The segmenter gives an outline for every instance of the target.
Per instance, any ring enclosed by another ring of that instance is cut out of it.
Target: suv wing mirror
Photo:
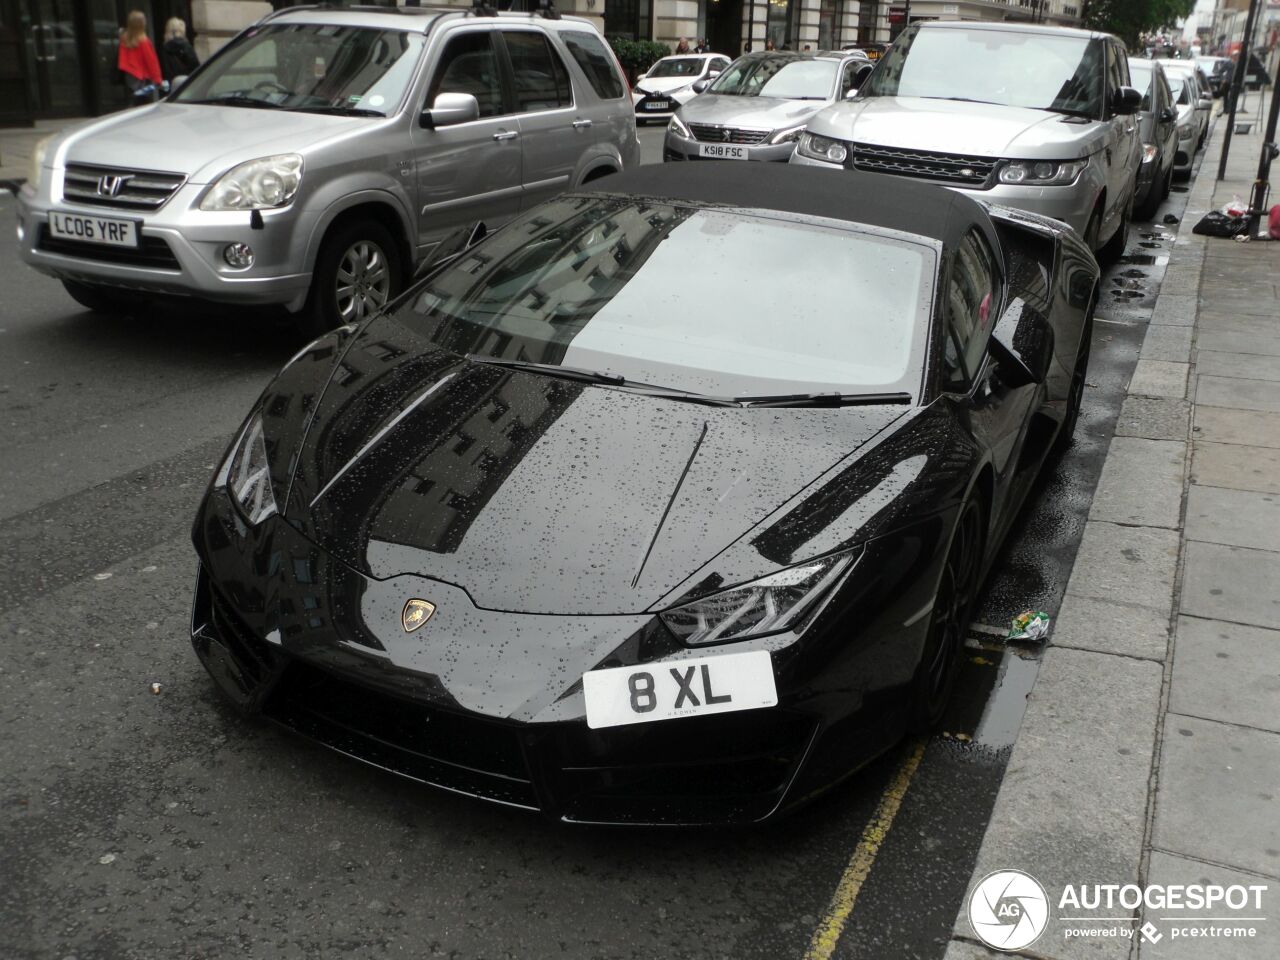
[[[471,94],[446,92],[438,94],[431,108],[422,110],[419,120],[421,127],[428,129],[470,122],[479,118],[479,106],[477,98]]]
[[[488,232],[484,221],[477,221],[471,224],[461,227],[444,237],[432,251],[430,256],[424,259],[414,273],[415,281],[454,260],[467,250],[485,238]]]
[[[1113,96],[1112,109],[1116,115],[1131,115],[1139,110],[1142,100],[1142,93],[1132,87],[1122,86],[1117,88]]]
[[[702,94],[709,86],[712,80],[708,79],[701,79],[696,81],[692,84],[692,88],[695,94]]]
[[[998,364],[1000,379],[1008,386],[1014,388],[1042,382],[1046,379],[1053,359],[1054,347],[1054,331],[1047,319],[1021,300],[1016,300],[997,322],[989,342],[989,350]]]

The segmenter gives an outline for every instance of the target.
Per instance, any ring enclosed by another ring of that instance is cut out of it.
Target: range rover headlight
[[[810,132],[806,132],[801,134],[797,144],[796,151],[800,156],[835,164],[843,164],[848,157],[848,149],[845,143],[835,139],[824,137]]]
[[[1005,163],[999,171],[999,181],[1004,184],[1019,185],[1068,185],[1073,183],[1088,164],[1085,160],[1067,161],[1029,161],[1013,160]]]
[[[692,135],[688,128],[678,115],[673,115],[667,127],[667,133],[687,139],[692,139]]]
[[[303,158],[296,154],[284,154],[248,161],[233,168],[218,178],[200,203],[200,209],[208,211],[223,211],[281,208],[291,202],[298,189],[303,171]]]
[[[223,468],[225,488],[249,525],[255,526],[278,511],[273,495],[261,413],[257,411],[249,420],[232,449]]]
[[[784,631],[795,625],[861,554],[859,549],[829,556],[788,568],[758,580],[723,591],[661,613],[660,617],[669,629],[686,645],[694,646],[733,641]]]

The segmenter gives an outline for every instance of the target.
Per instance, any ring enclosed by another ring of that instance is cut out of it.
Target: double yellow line
[[[849,860],[822,921],[813,934],[803,960],[830,960],[867,876],[898,812],[906,792],[923,756],[927,741],[918,739],[893,775]]]

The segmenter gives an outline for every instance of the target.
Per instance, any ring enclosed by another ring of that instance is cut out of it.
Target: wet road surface
[[[1129,259],[1106,274],[1078,443],[1038,484],[985,587],[955,708],[941,733],[925,743],[906,742],[789,821],[752,831],[636,831],[572,829],[398,781],[261,724],[241,720],[224,705],[188,647],[187,618],[194,557],[186,534],[197,500],[227,440],[267,378],[296,348],[296,337],[262,316],[169,313],[112,321],[80,311],[54,282],[19,265],[12,240],[13,202],[0,199],[0,525],[0,958],[305,957],[348,951],[361,957],[624,958],[942,957],[1037,666],[1038,650],[1001,643],[1008,619],[1027,607],[1056,612],[1171,241],[1159,226],[1135,225]],[[660,149],[661,127],[642,132],[647,159]],[[1178,191],[1157,215],[1180,214],[1186,195]],[[851,911],[831,910],[836,892],[856,895]],[[862,870],[848,867],[874,846]]]

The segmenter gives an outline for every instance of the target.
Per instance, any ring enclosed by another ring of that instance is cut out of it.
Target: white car
[[[637,123],[642,123],[649,119],[667,121],[677,109],[699,93],[693,86],[700,81],[710,81],[730,65],[730,58],[720,54],[694,54],[664,57],[653,64],[649,71],[638,79],[632,92],[632,97]]]

